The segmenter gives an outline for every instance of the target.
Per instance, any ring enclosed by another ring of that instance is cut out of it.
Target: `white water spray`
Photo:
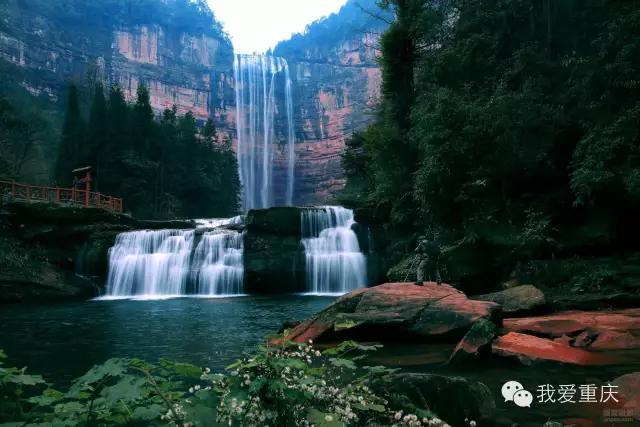
[[[244,211],[251,209],[266,208],[279,204],[292,205],[294,189],[295,149],[295,136],[293,119],[292,86],[288,64],[284,58],[260,55],[236,55],[234,61],[234,70],[236,101],[237,153],[239,173],[243,189],[242,201]],[[287,165],[286,172],[286,183],[283,187],[274,182],[274,146],[278,138],[275,127],[276,118],[286,118],[287,130],[285,137]],[[275,96],[277,87],[284,80],[284,111],[279,111]]]
[[[115,245],[109,250],[109,271],[105,298],[147,297],[151,298],[193,295],[208,296],[237,295],[243,292],[243,238],[241,233],[232,230],[216,229],[211,227],[238,223],[241,219],[237,217],[226,220],[197,220],[201,230],[142,230],[122,233],[117,236]]]
[[[357,237],[351,227],[355,223],[352,211],[344,207],[324,207],[302,210],[302,243],[305,248],[307,292],[320,294],[329,293],[345,293],[367,285],[366,260],[360,249]]]

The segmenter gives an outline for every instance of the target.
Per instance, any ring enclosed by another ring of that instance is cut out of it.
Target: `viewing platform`
[[[86,189],[53,187],[45,186],[30,185],[11,181],[0,181],[0,200],[7,198],[32,202],[44,202],[53,203],[61,205],[70,205],[82,207],[94,207],[117,213],[123,213],[123,202],[121,198],[117,198],[97,192],[92,192]]]

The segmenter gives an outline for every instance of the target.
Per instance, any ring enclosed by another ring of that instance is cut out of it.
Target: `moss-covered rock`
[[[482,426],[482,421],[489,421],[494,413],[496,405],[491,392],[485,384],[468,380],[462,377],[449,376],[421,373],[402,373],[393,376],[391,389],[405,395],[419,407],[424,407],[426,403],[429,408],[450,425],[457,426],[467,425],[471,419]]]

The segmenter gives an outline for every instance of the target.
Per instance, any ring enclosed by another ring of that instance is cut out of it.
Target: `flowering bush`
[[[356,363],[380,346],[365,346],[350,341],[322,351],[309,344],[284,343],[277,346],[261,346],[255,353],[232,364],[225,375],[190,365],[162,361],[156,366],[134,359],[112,359],[94,368],[74,382],[67,393],[56,392],[40,377],[26,375],[25,371],[0,366],[0,391],[4,402],[0,408],[0,421],[20,421],[50,425],[175,425],[184,427],[199,426],[307,426],[326,427],[359,426],[446,426],[428,410],[415,407],[406,397],[387,393],[385,386],[391,381],[394,370],[379,366],[366,366]]]

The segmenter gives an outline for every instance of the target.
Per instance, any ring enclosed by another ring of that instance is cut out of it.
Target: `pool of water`
[[[270,332],[277,332],[284,321],[301,320],[327,306],[335,298],[318,296],[289,295],[264,297],[254,296],[209,299],[203,298],[180,298],[164,300],[128,300],[76,302],[63,304],[9,305],[0,307],[0,346],[9,356],[9,365],[28,366],[30,372],[41,374],[49,381],[61,386],[81,375],[94,365],[112,357],[138,357],[152,362],[162,358],[220,369],[260,344]]]

